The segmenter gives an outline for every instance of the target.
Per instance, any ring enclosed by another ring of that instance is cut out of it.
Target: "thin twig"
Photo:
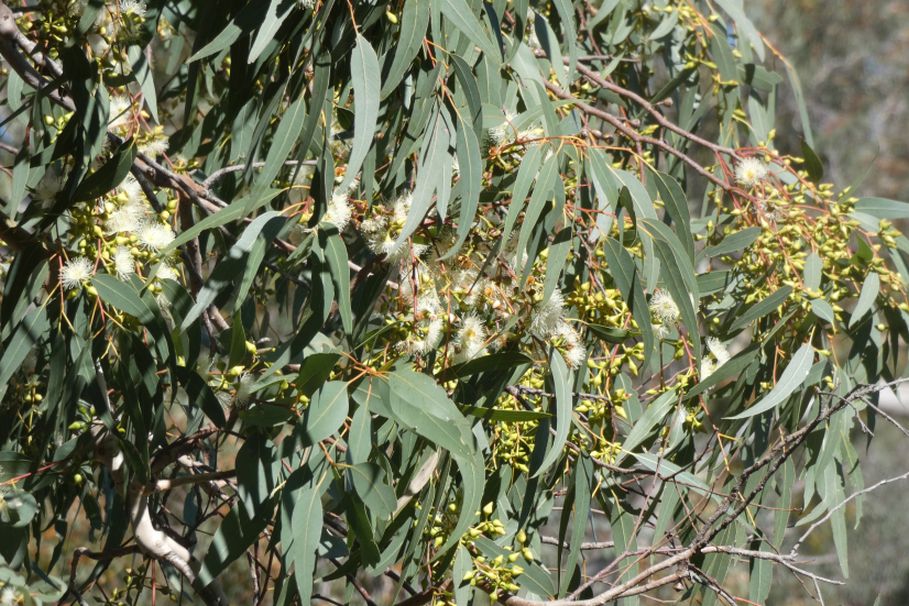
[[[904,480],[909,479],[909,472],[900,475],[884,479],[870,486],[855,492],[833,507],[828,510],[826,514],[812,524],[797,540],[789,554],[794,557],[802,544],[814,530],[827,521],[839,510],[852,501],[862,495],[870,493],[885,485]]]
[[[677,157],[699,174],[724,190],[734,189],[730,184],[710,173],[707,169],[680,150],[660,139],[643,135],[625,124],[622,119],[576,98],[569,92],[550,82],[543,82],[546,88],[561,99],[571,101],[574,106],[583,112],[601,119],[612,126],[623,135],[634,142],[652,145],[659,148],[665,152]],[[591,133],[604,137],[605,136],[591,129]]]
[[[731,156],[735,156],[735,150],[726,146],[720,145],[705,139],[681,127],[669,120],[652,104],[638,94],[602,77],[598,73],[584,65],[578,64],[575,68],[590,82],[615,93],[632,101],[646,111],[662,127],[682,137],[709,149],[714,152]]]
[[[597,542],[583,542],[580,546],[580,550],[597,550],[610,549],[615,547],[614,541],[601,541]],[[557,538],[544,535],[540,537],[541,543],[546,544],[559,546],[560,545],[565,549],[567,549],[571,546],[566,542],[560,542]]]
[[[176,487],[189,484],[193,484],[231,478],[236,476],[236,470],[220,470],[222,471],[204,472],[198,474],[158,480],[154,483],[154,490],[161,492],[170,490]]]
[[[229,174],[236,172],[240,172],[251,166],[253,168],[263,168],[267,163],[263,161],[258,161],[251,164],[240,164],[223,167],[215,171],[204,180],[202,181],[201,186],[206,192],[220,179]],[[286,166],[315,166],[317,161],[311,160],[300,161],[298,160],[286,160],[283,164]]]

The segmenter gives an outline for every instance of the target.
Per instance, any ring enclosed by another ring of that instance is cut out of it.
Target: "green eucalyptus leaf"
[[[813,364],[815,349],[809,344],[803,344],[793,356],[790,362],[786,367],[775,386],[761,400],[749,407],[744,412],[726,418],[730,420],[736,420],[750,418],[768,411],[772,410],[788,399],[804,383]]]
[[[354,107],[355,111],[353,143],[344,179],[339,187],[342,191],[352,184],[359,171],[372,143],[378,119],[380,92],[380,76],[381,72],[376,54],[369,42],[359,34],[351,58],[351,76],[354,93]]]
[[[862,286],[859,297],[852,312],[849,323],[850,329],[862,319],[872,308],[880,290],[880,277],[876,272],[869,273]]]
[[[329,381],[314,393],[297,428],[297,435],[304,445],[313,445],[330,436],[336,432],[347,417],[349,408],[349,403],[346,383],[341,381]]]
[[[858,200],[855,205],[855,211],[875,217],[879,219],[905,219],[909,218],[909,203],[878,197],[865,197]]]
[[[551,467],[561,456],[572,422],[572,409],[573,395],[571,391],[571,373],[562,356],[558,351],[554,350],[549,358],[552,371],[552,380],[555,393],[554,404],[556,427],[555,437],[544,458],[534,472],[534,476],[539,476]]]

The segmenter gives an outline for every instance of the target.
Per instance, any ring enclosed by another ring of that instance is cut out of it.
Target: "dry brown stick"
[[[811,525],[797,540],[793,546],[790,555],[796,555],[800,546],[814,530],[827,521],[840,509],[858,497],[871,492],[885,485],[899,481],[909,479],[909,472],[900,475],[884,479],[872,485],[861,490],[856,491],[831,508],[820,518]]]
[[[46,69],[54,77],[60,77],[63,73],[62,67],[52,59],[40,51],[37,44],[28,38],[16,27],[14,30],[9,32],[8,38],[12,41],[27,55],[37,64]],[[10,17],[12,18],[13,25],[15,25],[15,17],[10,9],[4,3],[0,2],[0,21]]]
[[[720,553],[755,559],[761,559],[771,561],[779,564],[791,570],[793,573],[807,577],[811,579],[829,584],[840,585],[845,585],[844,581],[833,579],[816,574],[795,565],[796,556],[791,555],[782,555],[777,553],[745,549],[731,546],[718,546],[710,545],[705,547],[700,552],[704,554],[715,553]]]
[[[612,541],[600,541],[598,542],[585,542],[581,543],[580,548],[582,551],[587,550],[593,550],[610,549],[615,547],[615,543]],[[557,538],[544,535],[540,537],[541,543],[546,544],[559,546],[560,545],[565,549],[569,549],[569,544],[566,542],[560,542]]]
[[[259,576],[257,568],[257,563],[254,555],[247,549],[246,554],[247,560],[250,571],[250,575],[253,588],[253,595],[259,596],[260,586]]]
[[[705,545],[724,529],[734,522],[761,491],[772,476],[791,455],[793,451],[805,441],[814,429],[851,403],[868,395],[908,381],[909,377],[886,383],[857,387],[845,396],[832,395],[839,399],[837,403],[829,406],[807,425],[783,438],[782,443],[768,452],[749,467],[743,470],[735,487],[724,503],[707,521],[692,543],[694,545]],[[748,495],[741,495],[738,506],[727,512],[743,489],[751,475],[768,465],[770,469],[766,472],[764,477]],[[716,528],[710,528],[725,515],[726,519],[720,522]]]
[[[162,447],[154,456],[151,466],[151,472],[153,477],[158,476],[168,465],[178,462],[181,456],[188,454],[197,449],[202,441],[218,433],[218,429],[212,426],[201,429],[191,434],[181,437],[173,442]]]

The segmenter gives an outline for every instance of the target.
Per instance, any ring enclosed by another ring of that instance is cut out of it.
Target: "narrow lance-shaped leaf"
[[[350,269],[348,265],[348,255],[346,246],[339,235],[332,233],[327,236],[324,248],[325,256],[329,265],[336,292],[339,312],[345,332],[351,333],[353,329],[353,318],[350,295]]]
[[[264,191],[269,187],[284,165],[295,145],[299,143],[298,139],[306,117],[306,101],[301,97],[292,103],[284,113],[276,128],[275,135],[267,154],[264,166],[256,179],[255,192]],[[256,202],[256,197],[250,197],[244,210],[244,214],[249,214]]]
[[[416,177],[416,182],[411,199],[411,205],[407,218],[395,243],[396,248],[402,245],[406,239],[415,232],[432,206],[433,194],[438,188],[442,161],[449,161],[447,152],[450,140],[450,134],[441,115],[442,108],[438,108],[431,133],[427,135],[421,156],[421,161]]]
[[[855,206],[855,211],[868,214],[881,219],[905,219],[909,218],[909,203],[878,197],[866,197],[859,199]]]
[[[447,450],[455,461],[463,483],[463,497],[457,521],[449,537],[439,549],[443,552],[455,544],[473,521],[475,512],[480,506],[485,478],[483,459],[476,447],[475,440],[469,424],[441,387],[429,376],[406,369],[394,371],[389,377],[390,397],[390,408],[397,421],[437,445]]]
[[[430,3],[422,0],[407,0],[404,5],[402,13],[400,34],[395,48],[393,61],[386,75],[385,81],[382,86],[381,98],[385,99],[400,82],[403,76],[413,65],[413,61],[420,49],[430,20]]]
[[[647,364],[654,347],[654,337],[649,308],[639,279],[637,267],[630,255],[621,244],[612,238],[607,238],[604,243],[604,252],[613,278],[631,312],[634,319],[641,331],[644,343],[645,364]]]
[[[143,323],[149,322],[153,317],[152,312],[139,297],[139,293],[131,284],[122,281],[113,276],[106,274],[97,274],[92,278],[92,282],[102,300],[117,309],[133,316]]]
[[[501,53],[495,44],[489,37],[477,16],[465,0],[435,0],[443,15],[451,21],[453,25],[486,53],[489,58],[501,58]]]
[[[323,527],[323,509],[321,499],[329,484],[324,476],[317,482],[313,481],[312,485],[305,486],[298,491],[291,519],[294,540],[289,555],[294,565],[294,575],[300,602],[305,604],[310,602],[315,578],[316,554]]]
[[[815,351],[811,345],[806,343],[801,346],[783,372],[778,382],[768,394],[758,402],[743,412],[726,418],[730,420],[736,420],[748,418],[758,415],[773,409],[790,397],[804,382],[812,365]]]
[[[443,260],[451,257],[459,251],[470,232],[479,203],[479,199],[482,187],[483,169],[479,143],[472,128],[464,122],[460,122],[456,133],[457,157],[459,166],[460,182],[460,211],[458,216],[457,239],[455,243],[447,253],[443,256]]]
[[[867,277],[863,283],[859,298],[853,310],[849,323],[849,328],[851,328],[863,318],[872,308],[880,289],[880,276],[875,272],[871,272]]]
[[[572,421],[572,409],[571,374],[561,354],[553,348],[550,360],[552,379],[555,392],[555,411],[556,433],[552,444],[549,448],[543,460],[535,471],[534,476],[540,476],[561,457],[564,446],[567,440]]]
[[[354,133],[351,151],[344,178],[340,186],[340,190],[345,190],[353,183],[372,144],[378,118],[380,93],[380,76],[381,72],[376,54],[371,45],[362,35],[358,34],[351,58],[351,77],[354,93]]]

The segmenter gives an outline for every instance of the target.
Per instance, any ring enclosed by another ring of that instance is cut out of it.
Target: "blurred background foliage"
[[[904,199],[909,191],[909,22],[909,3],[905,0],[751,0],[748,7],[758,29],[792,62],[799,74],[809,102],[808,108],[818,151],[825,163],[826,178],[841,185],[854,184],[859,194]],[[801,127],[791,90],[782,86],[778,108],[777,141],[781,149],[794,151],[799,149],[798,137]]]
[[[807,99],[816,148],[824,162],[827,179],[845,185],[852,184],[858,194],[903,199],[909,197],[909,4],[904,0],[750,0],[747,7],[759,30],[797,68]],[[850,528],[851,574],[846,585],[825,591],[829,604],[870,605],[880,596],[879,606],[909,604],[909,536],[899,530],[909,527],[909,483],[895,483],[883,487],[866,500],[860,527]],[[874,441],[863,457],[867,485],[902,473],[905,462],[899,431],[889,425],[876,428]],[[778,103],[777,143],[781,150],[799,150],[800,120],[791,89],[782,86]],[[790,576],[778,575],[768,604],[800,605],[814,603]],[[812,547],[819,554],[831,553],[829,560],[818,572],[835,575],[837,567],[829,537]],[[904,412],[900,421],[909,419]]]

